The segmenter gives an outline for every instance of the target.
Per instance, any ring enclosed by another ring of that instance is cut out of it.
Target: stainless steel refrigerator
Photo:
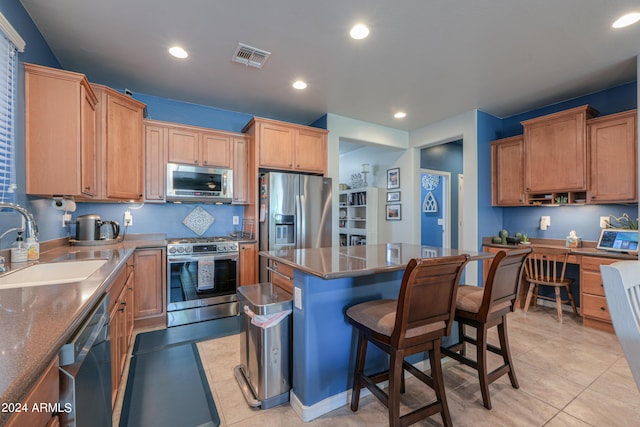
[[[332,245],[332,184],[331,178],[308,175],[274,172],[260,174],[259,199],[259,225],[260,251],[290,248],[292,249],[327,247]],[[260,283],[269,281],[266,258],[260,256]]]

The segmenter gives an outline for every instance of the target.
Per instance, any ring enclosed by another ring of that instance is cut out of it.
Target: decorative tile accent
[[[215,221],[215,218],[200,206],[196,206],[183,220],[182,223],[191,230],[200,236],[202,236],[210,227]]]

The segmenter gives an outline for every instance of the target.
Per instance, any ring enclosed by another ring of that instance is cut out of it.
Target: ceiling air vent
[[[240,43],[239,43],[232,60],[239,63],[256,68],[262,68],[264,64],[271,54],[272,53],[259,49]]]

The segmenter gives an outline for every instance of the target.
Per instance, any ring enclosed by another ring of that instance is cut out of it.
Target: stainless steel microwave
[[[223,203],[231,203],[233,196],[233,170],[169,163],[166,171],[166,201],[188,202]]]

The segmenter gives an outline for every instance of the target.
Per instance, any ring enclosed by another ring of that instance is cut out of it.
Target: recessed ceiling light
[[[405,112],[401,111],[394,113],[394,117],[398,119],[405,118],[407,114]]]
[[[169,48],[169,53],[173,56],[177,58],[183,59],[188,57],[188,53],[181,47],[177,46],[172,46],[174,47]]]
[[[301,80],[296,80],[292,85],[295,89],[302,90],[307,88],[307,83]]]
[[[369,29],[366,25],[362,24],[355,24],[350,31],[350,36],[354,39],[358,40],[366,38],[369,34]]]
[[[615,21],[612,25],[613,28],[623,28],[631,25],[639,21],[640,21],[640,13],[636,12],[632,12],[634,13],[629,13],[622,16]]]

